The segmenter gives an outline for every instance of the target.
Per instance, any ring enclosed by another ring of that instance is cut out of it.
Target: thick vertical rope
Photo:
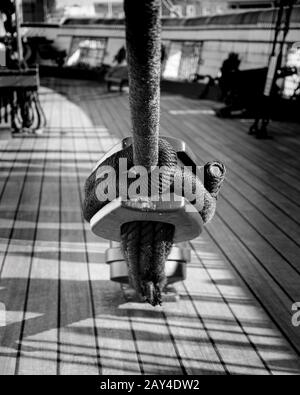
[[[161,64],[161,0],[125,0],[124,4],[126,19],[126,32],[127,56],[129,72],[130,102],[134,142],[134,161],[135,165],[146,167],[148,170],[152,166],[156,166],[158,162],[158,149],[159,133],[160,111],[160,86]]]
[[[160,99],[161,51],[161,0],[125,0],[127,55],[129,72],[130,102],[134,141],[133,145],[134,165],[143,166],[149,171],[152,166],[158,166],[159,142]],[[149,222],[133,222],[123,226],[121,230],[123,252],[127,261],[132,284],[144,300],[155,306],[162,303],[162,291],[166,283],[164,267],[167,258],[172,248],[175,229],[172,225]]]

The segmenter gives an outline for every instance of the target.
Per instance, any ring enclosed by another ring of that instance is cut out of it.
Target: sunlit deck
[[[130,131],[128,96],[105,92],[105,88],[95,83],[49,79],[44,81],[41,96],[49,125],[43,136],[2,140],[0,130],[0,277],[0,374],[290,374],[300,374],[300,328],[292,326],[292,304],[300,301],[300,210],[299,125],[273,123],[271,129],[275,140],[259,141],[247,136],[248,123],[237,120],[219,120],[211,113],[213,103],[196,101],[173,95],[162,95],[162,134],[185,139],[195,151],[200,164],[216,158],[223,160],[228,167],[228,178],[219,202],[218,214],[200,238],[192,243],[193,254],[186,283],[177,285],[180,302],[167,302],[161,309],[135,303],[127,303],[118,285],[109,281],[109,268],[103,260],[108,243],[93,236],[81,216],[82,189],[85,179],[100,156]]]

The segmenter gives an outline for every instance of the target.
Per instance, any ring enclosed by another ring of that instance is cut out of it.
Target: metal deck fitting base
[[[137,293],[129,284],[121,284],[121,289],[125,299],[127,303],[144,303],[144,301]],[[180,300],[180,296],[178,292],[174,287],[166,286],[162,294],[162,302],[165,303],[175,303],[179,301]]]
[[[186,267],[187,263],[191,261],[191,251],[187,248],[181,248],[177,246],[174,246],[165,265],[165,272],[167,279],[167,283],[168,285],[185,280],[187,271]],[[120,243],[115,243],[111,242],[111,248],[106,251],[106,263],[110,265],[110,273],[111,281],[116,282],[123,284],[129,284],[128,267],[126,262],[122,251],[120,247]]]
[[[91,228],[94,234],[104,239],[120,242],[121,238],[120,229],[124,224],[137,221],[145,221],[167,223],[175,226],[175,231],[174,242],[179,243],[195,239],[202,233],[203,227],[203,222],[201,217],[195,207],[184,198],[177,197],[177,199],[171,196],[171,201],[161,201],[154,204],[149,198],[137,199],[134,201],[123,201],[122,198],[118,198],[108,204],[97,213],[90,221]]]

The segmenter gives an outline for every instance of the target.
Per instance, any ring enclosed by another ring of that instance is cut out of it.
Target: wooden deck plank
[[[183,285],[179,284],[175,286],[181,298],[177,303],[171,302],[164,305],[163,311],[164,313],[183,365],[185,374],[206,375],[225,375],[226,369],[222,363],[217,349],[213,343],[201,318],[198,314],[191,300],[187,297],[183,297],[185,291],[181,292]]]
[[[18,366],[18,374],[25,375],[29,374],[42,375],[55,375],[57,372],[58,325],[57,316],[58,294],[58,266],[59,246],[58,239],[59,231],[58,212],[57,208],[58,200],[58,183],[53,180],[43,181],[43,187],[35,242],[32,259],[32,265],[28,295],[27,310],[26,315],[31,312],[39,312],[37,319],[25,321],[20,348],[20,358]],[[48,170],[53,170],[53,162],[45,164],[45,178]],[[52,141],[50,146],[55,147],[55,141]]]
[[[204,268],[209,278],[206,280],[213,284],[217,291],[216,295],[213,299],[214,302],[227,305],[236,321],[245,334],[265,365],[272,374],[285,374],[290,371],[297,372],[299,368],[299,360],[291,350],[289,345],[283,338],[277,327],[273,324],[260,304],[259,300],[255,299],[247,287],[242,276],[236,275],[241,273],[240,266],[237,266],[237,271],[231,269],[235,268],[236,260],[229,261],[208,233],[204,232],[201,239],[192,242],[193,248],[201,267]],[[219,317],[218,314],[212,314],[208,322],[217,330],[236,333],[236,329],[232,327],[234,321]],[[209,295],[205,294],[199,299],[204,302],[213,298]],[[235,256],[232,253],[230,257]]]
[[[1,221],[0,233],[1,245],[1,252],[4,254],[7,245],[9,241],[9,235],[11,232],[13,222],[13,218],[9,216],[5,217],[6,210],[1,208],[4,207],[5,201],[9,201],[5,196],[3,202],[3,197],[6,192],[6,188],[9,182],[15,177],[19,177],[16,173],[12,174],[15,162],[21,147],[23,143],[22,139],[16,140],[15,149],[14,150],[14,145],[10,144],[6,147],[3,153],[1,165],[0,170],[0,199]],[[3,255],[2,254],[0,264],[0,271],[3,264]],[[24,172],[20,177],[24,177]],[[15,194],[15,198],[18,196]],[[6,165],[4,168],[4,163]]]
[[[267,165],[271,172],[278,171],[278,167],[275,166],[283,164],[283,172],[296,177],[296,178],[300,176],[297,170],[297,158],[298,154],[297,149],[287,155],[284,154],[285,142],[285,138],[283,141],[279,141],[271,139],[264,142],[247,135],[248,127],[245,123],[234,120],[228,120],[225,129],[223,127],[223,122],[221,119],[215,118],[216,122],[215,121],[216,128],[222,128],[224,136],[228,141],[228,145],[235,145],[238,151],[246,155],[246,157],[255,162],[258,161],[262,166]],[[245,143],[245,139],[249,140],[247,146]],[[288,146],[289,151],[292,149]],[[270,127],[272,129],[272,123]]]
[[[292,202],[292,207],[299,208],[299,193],[291,186],[267,172],[252,161],[244,158],[241,154],[237,153],[234,146],[227,147],[226,140],[223,140],[222,131],[217,134],[214,131],[215,127],[211,128],[207,119],[201,120],[198,119],[198,123],[194,125],[188,120],[181,119],[183,125],[178,122],[178,118],[174,119],[174,117],[166,114],[163,120],[163,129],[170,133],[170,129],[173,135],[184,137],[188,142],[191,138],[193,145],[198,142],[198,147],[207,152],[214,154],[216,158],[226,161],[230,170],[233,168],[235,174],[237,173],[244,177],[248,182],[259,181],[260,190],[270,187],[270,191],[269,195],[271,198],[273,193],[280,195],[284,198],[287,203]],[[165,127],[164,119],[174,127]],[[298,214],[295,209],[294,211],[298,219]],[[213,118],[209,120],[213,123]]]
[[[224,128],[224,120],[216,117],[211,110],[216,106],[210,102],[205,101],[185,100],[184,102],[178,97],[171,97],[169,105],[174,105],[181,109],[180,117],[187,118],[194,123],[200,117],[203,121],[203,118],[213,118],[214,130],[219,130],[225,138],[227,142],[227,145],[234,144],[238,151],[245,152],[248,157],[251,152],[251,157],[263,159],[273,167],[275,162],[274,159],[280,160],[280,163],[284,163],[285,168],[284,171],[291,171],[297,174],[295,167],[297,164],[297,157],[300,150],[298,152],[297,147],[291,152],[291,146],[285,147],[286,138],[281,139],[277,138],[268,140],[265,142],[247,136],[249,125],[247,125],[253,121],[246,122],[229,119],[226,120],[226,128]],[[192,110],[196,111],[193,117],[189,117],[188,112]],[[166,112],[172,113],[172,109],[168,108],[167,107]],[[272,129],[274,123],[271,123],[270,128]],[[185,109],[188,114],[183,114]],[[248,144],[245,144],[245,139],[247,139]],[[205,114],[204,110],[209,111]],[[288,155],[283,154],[288,152]],[[295,124],[294,128],[297,128]]]
[[[293,217],[289,215],[276,205],[268,199],[263,196],[255,189],[250,187],[242,178],[236,177],[228,177],[226,185],[233,189],[233,191],[241,196],[240,200],[246,199],[247,203],[256,208],[257,212],[262,216],[263,220],[267,219],[270,222],[278,229],[285,234],[285,236],[292,240],[298,245],[299,243],[299,226]]]
[[[199,264],[197,257],[193,254],[193,259],[189,268],[189,275],[184,288],[186,292],[181,297],[189,297],[193,302],[195,308],[198,314],[202,319],[205,326],[217,350],[223,365],[226,367],[226,372],[230,374],[250,374],[254,372],[257,374],[267,374],[266,365],[249,340],[236,318],[218,293],[217,289],[211,281],[206,272]],[[223,332],[219,330],[225,326],[227,330]],[[226,281],[223,275],[222,280]],[[226,274],[228,279],[228,270]],[[234,281],[232,275],[231,281]]]
[[[67,139],[63,136],[61,142],[61,150],[70,152],[61,156],[61,169],[68,174],[61,178],[61,200],[60,204],[61,210],[60,221],[68,226],[61,229],[60,239],[62,249],[60,267],[60,333],[59,337],[60,343],[60,374],[69,374],[76,375],[80,374],[95,375],[99,374],[97,351],[94,329],[94,321],[89,282],[89,276],[84,248],[84,239],[81,219],[82,217],[80,199],[78,189],[78,181],[76,176],[77,170],[74,151],[73,118],[73,113],[78,109],[70,102],[66,102],[62,110],[66,125],[72,131],[66,135],[72,139]]]
[[[232,233],[225,223],[216,217],[215,222],[217,226],[209,228],[209,232],[211,236],[221,249],[224,254],[256,298],[266,311],[273,319],[289,341],[290,341],[297,353],[299,353],[299,341],[298,330],[291,325],[291,310],[292,302],[285,290],[280,288],[273,278],[267,277],[264,269],[258,264],[256,260],[242,242],[238,239],[236,235]]]
[[[289,266],[293,267],[296,273],[300,274],[299,259],[298,259],[300,252],[299,244],[300,238],[295,233],[294,238],[281,231],[281,223],[279,220],[278,225],[274,222],[270,222],[268,218],[264,217],[258,209],[257,209],[245,199],[240,196],[235,190],[229,188],[223,192],[222,196],[228,205],[229,205],[248,223],[250,227],[274,249],[286,262]]]
[[[19,358],[16,373],[21,375],[32,374],[55,375],[57,371],[57,346],[58,340],[57,317],[58,275],[58,212],[57,208],[58,188],[57,181],[47,175],[53,171],[53,161],[57,160],[57,153],[59,149],[59,141],[55,139],[51,140],[48,138],[44,140],[38,139],[35,157],[39,158],[42,169],[40,174],[42,185],[40,200],[40,208],[38,214],[32,257],[32,265],[28,287],[28,299],[26,307],[26,316],[33,313],[29,312],[38,312],[36,319],[25,320],[20,343]],[[54,111],[54,103],[43,103],[48,116],[48,122],[51,123]]]
[[[222,140],[218,140],[218,148],[226,152],[230,151],[230,156],[241,166],[252,172],[252,174],[256,175],[260,175],[260,178],[268,180],[273,185],[280,188],[285,188],[286,192],[288,192],[289,196],[295,197],[297,199],[300,190],[295,182],[298,179],[295,177],[296,171],[295,174],[291,175],[286,172],[286,167],[281,163],[274,163],[274,166],[270,166],[265,160],[256,158],[251,155],[253,154],[247,154],[239,147],[234,144],[233,142],[231,146],[222,142]],[[206,135],[205,139],[210,143],[216,144],[216,140],[213,136],[209,137]],[[210,126],[204,123],[201,126],[208,128]],[[219,129],[219,136],[221,133],[221,129]],[[217,126],[213,128],[217,130]],[[191,125],[190,121],[188,124]],[[224,140],[226,141],[226,137]]]
[[[0,370],[1,374],[10,375],[15,374],[19,355],[19,344],[24,320],[29,318],[29,316],[25,317],[25,309],[27,301],[28,282],[28,278],[31,268],[31,254],[33,246],[34,234],[34,226],[26,228],[26,221],[32,218],[35,222],[37,215],[41,185],[41,181],[29,176],[26,170],[32,165],[33,153],[36,143],[33,139],[28,139],[23,141],[22,147],[32,152],[27,158],[27,164],[24,170],[23,179],[19,180],[14,179],[9,181],[7,185],[1,201],[1,215],[12,220],[8,242],[5,250],[3,254],[3,262],[1,270],[1,286],[6,291],[4,295],[5,299],[7,326],[0,328]],[[35,313],[31,313],[30,318],[35,317]]]
[[[244,279],[240,274],[242,273],[240,266],[236,266],[236,270],[230,270],[230,268],[235,268],[236,260],[229,261],[209,234],[205,232],[199,241],[193,242],[196,253],[201,264],[206,270],[209,276],[210,280],[215,286],[224,300],[219,299],[219,303],[226,303],[239,324],[252,343],[254,347],[265,362],[272,374],[285,374],[291,372],[298,372],[300,363],[299,358],[292,352],[290,346],[282,336],[277,326],[269,318],[265,311],[260,304],[260,300],[256,300],[245,284]],[[232,325],[231,321],[221,320],[217,320],[217,315],[210,318],[212,322],[219,321],[220,330],[231,331],[226,325]],[[236,255],[232,253],[229,257],[233,257]]]

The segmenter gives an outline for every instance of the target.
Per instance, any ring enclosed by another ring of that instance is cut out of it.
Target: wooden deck
[[[80,208],[84,180],[101,155],[130,131],[127,94],[108,93],[96,83],[48,79],[44,81],[41,96],[48,120],[48,128],[44,136],[0,141],[0,318],[0,374],[231,374],[300,374],[300,328],[293,327],[291,310],[294,302],[300,302],[300,182],[299,156],[300,152],[299,126],[275,123],[271,127],[275,140],[260,142],[246,135],[248,124],[239,120],[219,120],[211,114],[212,103],[189,100],[180,96],[164,95],[162,99],[162,133],[185,139],[195,151],[200,164],[215,158],[223,160],[228,168],[228,178],[219,202],[218,214],[201,238],[192,243],[193,255],[186,283],[176,285],[181,297],[178,303],[169,302],[157,310],[145,305],[126,302],[119,286],[109,281],[109,269],[103,261],[107,243],[94,237],[82,219]]]

